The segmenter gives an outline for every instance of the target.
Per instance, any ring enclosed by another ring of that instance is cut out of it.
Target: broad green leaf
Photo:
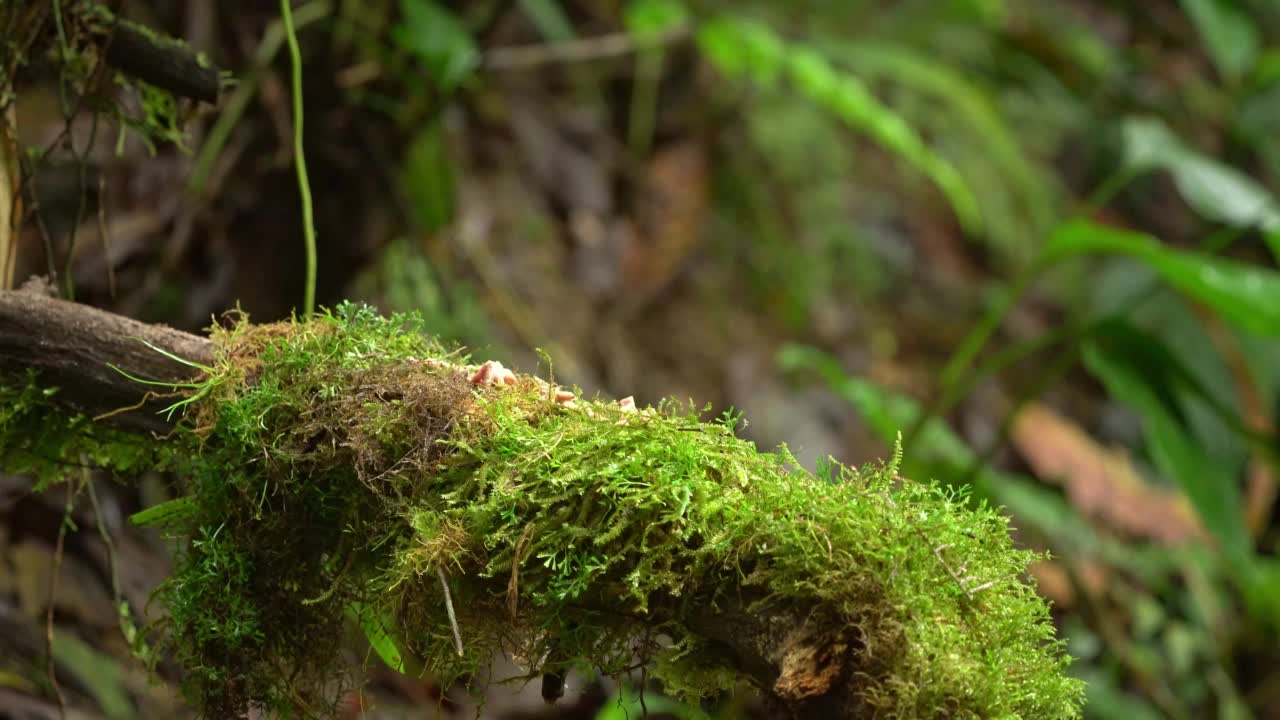
[[[1130,255],[1145,263],[1171,285],[1214,310],[1229,322],[1248,332],[1271,337],[1280,336],[1280,274],[1263,268],[1201,254],[1164,247],[1150,236],[1137,232],[1115,229],[1084,221],[1073,221],[1060,226],[1052,236],[1047,249],[1048,259],[1054,260],[1085,253],[1116,253]]]
[[[1265,233],[1275,255],[1280,259],[1280,204],[1269,191],[1244,173],[1204,155],[1186,145],[1159,119],[1135,117],[1127,119],[1123,125],[1126,165],[1135,171],[1163,170],[1171,173],[1181,195],[1194,210],[1207,219],[1238,227],[1255,227]]]
[[[347,607],[347,615],[360,626],[373,649],[390,668],[401,673],[405,672],[404,657],[394,639],[387,629],[384,619],[375,607],[353,600]]]
[[[1152,372],[1161,371],[1163,358],[1153,351],[1149,338],[1122,323],[1117,323],[1086,343],[1083,352],[1085,365],[1093,375],[1103,382],[1111,396],[1137,411],[1142,417],[1146,445],[1154,463],[1163,476],[1177,483],[1189,498],[1209,530],[1219,540],[1226,555],[1241,567],[1247,563],[1251,553],[1251,544],[1243,526],[1241,510],[1241,493],[1236,477],[1208,455],[1186,429],[1179,418],[1180,410],[1167,384],[1157,379],[1153,383]]]
[[[1190,304],[1170,288],[1162,288],[1138,308],[1125,314],[1125,319],[1148,336],[1148,343],[1157,349],[1173,381],[1174,393],[1188,429],[1208,454],[1232,474],[1242,472],[1249,456],[1248,437],[1242,434],[1246,425],[1242,417],[1235,379],[1210,335]]]
[[[1258,54],[1260,41],[1258,29],[1244,9],[1238,6],[1235,0],[1181,0],[1181,4],[1195,26],[1209,54],[1223,77],[1232,80],[1242,77],[1252,66]]]
[[[393,31],[393,37],[402,48],[414,54],[428,66],[441,90],[452,91],[465,80],[479,63],[480,55],[473,38],[460,19],[449,10],[430,0],[400,0],[402,18]]]

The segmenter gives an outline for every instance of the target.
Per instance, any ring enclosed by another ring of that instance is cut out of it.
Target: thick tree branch
[[[55,398],[74,410],[95,416],[134,406],[138,407],[111,415],[109,422],[126,430],[163,432],[172,429],[172,423],[157,411],[171,403],[155,397],[145,399],[147,388],[116,370],[112,366],[140,379],[168,382],[188,382],[198,376],[200,370],[168,358],[148,347],[146,343],[194,363],[209,364],[213,358],[213,345],[209,340],[163,326],[151,325],[89,307],[52,298],[36,290],[0,291],[0,373],[13,374],[37,371],[42,384],[60,389]],[[149,388],[164,393],[164,387]]]
[[[212,363],[214,347],[209,340],[164,326],[150,325],[84,305],[52,298],[34,289],[0,293],[0,374],[37,370],[43,383],[60,388],[56,398],[71,409],[96,416],[139,403],[144,393],[139,384],[110,366],[140,378],[170,382],[188,382],[201,376],[196,368],[171,360],[142,342],[201,365]],[[774,688],[781,676],[784,657],[796,648],[787,647],[789,631],[805,627],[804,615],[798,610],[765,618],[752,617],[739,602],[728,602],[718,611],[707,611],[690,616],[693,631],[709,639],[734,658],[744,672],[765,689]],[[173,428],[173,421],[157,411],[168,403],[156,398],[132,410],[112,414],[107,421],[125,430],[164,432]]]

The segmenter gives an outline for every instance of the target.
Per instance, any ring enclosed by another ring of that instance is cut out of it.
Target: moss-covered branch
[[[0,17],[9,43],[0,49],[0,86],[12,84],[18,68],[43,59],[73,80],[84,81],[86,72],[97,72],[94,59],[101,57],[110,67],[176,97],[189,98],[212,104],[218,101],[223,82],[221,71],[208,59],[180,40],[166,36],[143,25],[119,16],[104,4],[91,0],[36,1],[0,4]],[[0,107],[8,100],[0,97]]]
[[[409,318],[382,319],[368,309],[345,307],[308,324],[240,325],[213,333],[213,356],[200,372],[162,461],[188,477],[188,497],[154,514],[186,543],[177,572],[160,591],[170,618],[151,635],[186,667],[187,690],[209,716],[238,716],[254,705],[325,716],[347,670],[338,651],[344,623],[355,622],[384,658],[410,672],[432,671],[446,680],[473,676],[498,650],[512,655],[535,675],[579,666],[617,675],[642,662],[674,693],[697,697],[723,693],[745,680],[759,689],[782,717],[1077,717],[1081,687],[1063,674],[1067,661],[1048,621],[1047,607],[1021,578],[1032,553],[1013,549],[1003,516],[926,485],[903,481],[888,467],[810,474],[787,453],[763,453],[735,436],[730,422],[708,423],[674,406],[640,414],[613,403],[565,402],[552,385],[524,375],[496,383],[435,343]],[[46,427],[41,453],[56,452],[56,436],[83,454],[87,424],[10,374],[8,411],[0,418],[0,449],[6,466],[22,455],[30,427]],[[463,649],[458,653],[440,579],[442,571],[453,601]],[[10,334],[0,313],[0,344]]]

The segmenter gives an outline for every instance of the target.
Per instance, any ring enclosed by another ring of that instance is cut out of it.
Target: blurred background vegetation
[[[434,332],[528,372],[554,370],[558,381],[648,405],[668,396],[746,412],[745,435],[767,448],[785,442],[812,469],[830,457],[855,465],[885,457],[901,432],[909,478],[972,488],[975,500],[1005,506],[1024,545],[1053,553],[1033,571],[1088,688],[1088,718],[1280,718],[1280,584],[1276,417],[1280,407],[1280,8],[1273,0],[844,0],[840,2],[688,0],[307,0],[293,5],[304,61],[305,153],[316,200],[321,305],[349,298],[424,314]],[[293,164],[288,58],[275,3],[129,0],[122,14],[186,40],[235,76],[217,105],[177,105],[186,132],[157,136],[153,106],[107,73],[68,77],[18,72],[9,96],[27,190],[28,219],[19,238],[17,279],[44,273],[68,297],[195,331],[237,303],[257,321],[287,317],[303,298],[303,244]],[[79,502],[59,574],[54,655],[72,706],[94,717],[171,717],[181,706],[128,655],[112,598],[140,607],[170,567],[165,542],[120,520],[165,493],[164,478],[148,478],[141,493],[101,483],[101,512]],[[42,656],[51,567],[65,498],[31,497],[20,479],[0,480],[0,706],[53,713]],[[636,694],[584,676],[555,709],[501,686],[490,692],[485,717],[615,717],[640,713]],[[405,717],[415,705],[460,718],[476,712],[465,692],[378,672],[371,687],[383,717]],[[692,717],[693,710],[650,700],[649,713]],[[717,710],[725,718],[751,713],[745,700]],[[110,553],[94,525],[117,539]]]

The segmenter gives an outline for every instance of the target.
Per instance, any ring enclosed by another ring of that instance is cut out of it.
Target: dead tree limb
[[[0,372],[12,374],[38,371],[43,385],[59,388],[56,398],[73,410],[95,416],[137,405],[136,409],[115,413],[108,421],[125,430],[164,432],[172,429],[172,422],[157,412],[169,403],[160,398],[144,398],[148,389],[116,370],[113,366],[135,377],[162,382],[189,382],[200,374],[198,369],[170,359],[152,349],[147,344],[199,364],[211,364],[215,350],[210,340],[163,326],[147,324],[87,306],[56,299],[36,291],[0,291]]]

